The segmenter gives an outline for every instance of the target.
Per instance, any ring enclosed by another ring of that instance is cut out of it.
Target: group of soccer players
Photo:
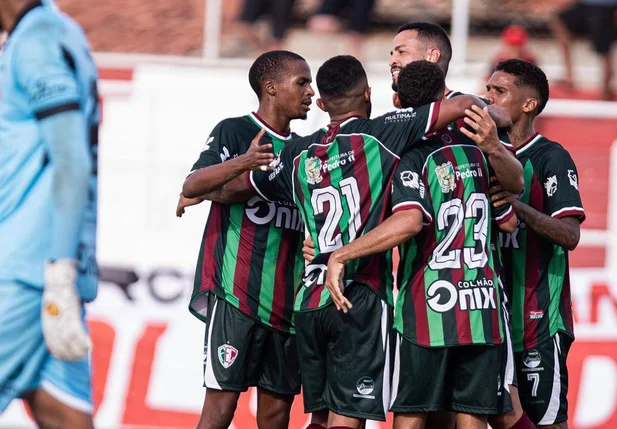
[[[573,340],[567,252],[577,246],[583,214],[575,165],[565,148],[534,132],[534,120],[548,101],[548,83],[542,70],[524,61],[510,60],[500,63],[487,84],[486,100],[450,91],[444,84],[452,49],[444,29],[430,23],[404,25],[393,40],[391,66],[396,110],[371,120],[371,91],[363,65],[351,56],[334,56],[321,66],[315,78],[320,96],[316,104],[330,115],[330,124],[303,139],[289,131],[292,119],[305,119],[314,95],[310,68],[302,57],[289,51],[271,51],[257,58],[249,72],[249,81],[260,102],[257,112],[221,121],[212,132],[183,188],[177,211],[207,199],[213,201],[203,237],[190,310],[206,323],[204,382],[207,390],[199,428],[228,428],[240,393],[250,386],[258,386],[257,423],[260,428],[288,428],[291,403],[302,388],[306,413],[312,413],[309,428],[363,428],[367,419],[384,420],[389,409],[394,413],[395,428],[484,428],[488,422],[495,428],[567,427],[567,352]],[[93,428],[88,337],[84,320],[84,303],[96,297],[97,142],[99,114],[96,72],[83,31],[50,3],[31,0],[0,0],[0,27],[9,33],[0,56],[0,315],[0,413],[16,396],[26,399],[40,428]],[[401,256],[395,300],[391,249],[398,246]]]
[[[184,184],[177,211],[208,198],[213,203],[203,237],[190,311],[206,323],[204,379],[207,390],[199,428],[226,428],[231,424],[240,392],[257,385],[257,423],[260,428],[288,428],[291,403],[302,385],[305,413],[312,413],[309,428],[363,428],[366,420],[385,420],[388,410],[394,412],[394,428],[497,428],[567,427],[567,382],[566,357],[573,338],[567,252],[577,247],[583,215],[576,168],[566,149],[534,132],[534,120],[549,100],[548,79],[538,67],[521,60],[500,62],[487,84],[485,100],[451,91],[444,85],[452,48],[443,28],[426,22],[403,25],[393,41],[390,63],[396,110],[371,120],[371,90],[362,64],[349,55],[328,59],[317,71],[318,107],[330,115],[330,123],[307,138],[290,133],[290,121],[305,118],[314,94],[310,70],[303,58],[289,51],[271,51],[257,58],[249,72],[249,81],[260,102],[257,112],[224,120],[216,126]],[[392,271],[392,249],[398,246],[400,255],[396,299]]]

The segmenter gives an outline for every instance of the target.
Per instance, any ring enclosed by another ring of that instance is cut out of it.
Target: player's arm
[[[333,252],[330,256],[326,273],[326,285],[331,293],[333,301],[339,310],[347,312],[351,305],[343,295],[343,285],[342,281],[346,262],[355,259],[388,251],[420,233],[424,225],[425,220],[427,225],[432,221],[426,188],[422,178],[422,157],[413,150],[402,157],[393,177],[391,201],[392,215],[377,227]]]
[[[213,139],[202,153],[191,174],[186,178],[182,188],[182,195],[186,198],[196,198],[204,196],[218,189],[226,183],[247,171],[259,169],[269,164],[274,158],[271,144],[262,145],[259,143],[266,130],[261,130],[251,144],[247,152],[225,162],[220,161],[221,151],[225,146],[226,131],[220,123],[208,140]]]
[[[395,212],[381,224],[367,233],[359,237],[332,253],[328,261],[326,284],[331,293],[333,301],[337,309],[346,313],[353,305],[344,297],[341,287],[345,266],[348,261],[385,252],[403,243],[419,233],[423,227],[423,215],[419,209],[414,208]]]
[[[540,212],[529,206],[515,199],[512,204],[519,219],[538,234],[548,239],[554,243],[569,250],[574,250],[577,246],[580,240],[580,218],[571,216],[560,218],[556,218]]]
[[[440,102],[438,114],[434,127],[430,131],[437,130],[445,127],[452,122],[465,117],[473,106],[478,106],[481,110],[488,105],[478,97],[470,95],[461,95]],[[506,110],[496,105],[492,105],[488,107],[488,113],[495,122],[499,128],[509,128],[512,124],[511,118]]]
[[[38,121],[39,129],[49,162],[52,184],[52,220],[49,259],[45,267],[45,280],[41,313],[43,336],[51,353],[59,359],[76,360],[85,357],[89,346],[88,337],[82,323],[80,299],[76,288],[79,247],[82,221],[88,200],[89,180],[93,167],[89,149],[90,145],[87,131],[87,121],[80,105],[80,87],[70,61],[66,59],[68,52],[63,52],[61,46],[54,41],[37,35],[21,39],[15,49],[14,60],[15,70],[20,86],[26,94],[30,109]]]
[[[488,161],[494,170],[496,176],[504,189],[514,194],[520,194],[524,188],[523,170],[522,166],[516,158],[504,145],[500,140],[498,134],[497,125],[490,115],[488,107],[481,108],[474,105],[471,109],[467,111],[467,115],[464,120],[475,132],[475,133],[463,127],[459,128],[462,133],[477,144],[488,157]]]
[[[498,185],[491,190],[491,199],[496,207],[505,204],[511,204],[515,211],[518,218],[530,228],[543,237],[569,250],[575,250],[580,240],[580,224],[586,218],[578,189],[577,170],[569,154],[563,148],[549,152],[542,167],[542,180],[544,192],[543,198],[547,213],[543,213],[519,201]]]

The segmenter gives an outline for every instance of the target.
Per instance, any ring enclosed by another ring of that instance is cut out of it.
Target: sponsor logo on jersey
[[[438,313],[444,313],[452,310],[458,304],[460,310],[464,311],[488,309],[497,309],[494,281],[490,279],[480,279],[482,280],[464,281],[458,282],[458,288],[453,284],[445,280],[439,280],[431,284],[427,291],[427,303],[432,310]]]
[[[414,189],[418,189],[421,197],[424,198],[425,192],[425,187],[423,182],[417,173],[410,171],[404,171],[400,173],[400,178],[403,185],[404,186]]]
[[[453,191],[456,187],[456,178],[454,168],[451,162],[449,161],[435,168],[435,172],[437,177],[443,193],[447,193]]]
[[[222,366],[226,369],[230,367],[235,361],[238,355],[238,350],[234,347],[228,344],[224,344],[226,345],[221,345],[218,349],[218,354],[219,360]]]
[[[356,384],[356,388],[359,394],[353,394],[353,397],[358,398],[371,399],[375,399],[376,396],[370,395],[374,390],[374,381],[371,377],[365,376],[359,379]]]
[[[578,179],[576,173],[572,170],[569,169],[567,172],[570,184],[578,191],[579,190],[578,183]]]
[[[312,184],[316,184],[320,183],[323,179],[321,173],[321,164],[322,166],[321,160],[317,157],[312,157],[305,160],[305,167],[307,178],[307,183]]]
[[[558,183],[556,176],[554,175],[555,176],[548,177],[544,185],[548,197],[552,197],[555,193],[557,189]]]
[[[64,83],[56,82],[48,82],[45,78],[41,78],[35,82],[34,86],[34,90],[29,100],[32,103],[39,103],[51,98],[58,96],[60,96],[68,90],[68,86]]]
[[[281,156],[281,152],[279,152],[276,156],[275,158],[270,165],[271,166],[273,170],[272,171],[268,177],[269,181],[271,181],[275,179],[279,173],[283,170],[284,166],[284,164],[282,161]]]
[[[542,310],[531,310],[529,313],[529,319],[533,320],[537,320],[542,319],[544,315],[544,311]]]
[[[327,265],[323,264],[309,264],[305,269],[305,274],[302,280],[304,284],[304,286],[308,288],[314,284],[321,285],[325,284],[325,276],[327,269]]]
[[[404,122],[416,117],[417,113],[414,109],[410,107],[411,108],[399,109],[393,112],[389,115],[384,118],[384,124],[388,125],[394,123]]]
[[[250,221],[257,225],[266,225],[274,222],[274,227],[287,229],[295,231],[304,231],[304,225],[299,211],[294,204],[286,202],[281,202],[277,203],[266,201],[258,196],[254,196],[245,203],[245,213]]]
[[[224,162],[231,157],[229,150],[224,146],[223,145],[223,150],[221,154],[220,153],[221,162],[225,163]],[[239,155],[235,154],[234,153],[233,158],[235,158]]]
[[[524,365],[528,368],[533,369],[537,368],[541,363],[541,357],[540,352],[536,349],[532,349],[524,352],[522,360]]]

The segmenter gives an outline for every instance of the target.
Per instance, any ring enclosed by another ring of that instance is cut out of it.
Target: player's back
[[[424,214],[426,227],[421,234],[401,246],[401,259],[398,276],[399,295],[395,328],[413,342],[427,346],[448,346],[468,344],[499,344],[502,340],[502,326],[497,281],[490,244],[492,210],[488,199],[489,177],[488,163],[478,146],[460,144],[444,145],[439,136],[433,136],[428,142],[403,159],[399,172],[404,165],[409,170],[400,172],[402,185],[417,190],[415,196],[407,200],[393,197],[394,210],[401,204],[418,204]]]
[[[78,283],[82,298],[89,300],[95,298],[97,272],[95,258],[97,195],[96,165],[99,113],[96,67],[91,57],[87,40],[81,28],[52,4],[35,4],[21,18],[5,43],[0,60],[0,236],[6,245],[0,246],[0,279],[23,282],[38,287],[42,286],[44,263],[50,256],[53,195],[52,175],[54,164],[50,157],[50,149],[44,141],[40,124],[51,116],[68,111],[81,111],[85,118],[87,141],[74,143],[89,145],[93,158],[93,169],[89,185],[89,198],[83,221],[79,252],[80,262]]]
[[[319,272],[324,272],[329,254],[379,225],[389,214],[389,198],[393,174],[402,153],[420,141],[420,137],[430,129],[434,122],[434,104],[414,109],[403,109],[372,119],[349,119],[335,129],[330,129],[320,143],[311,145],[294,160],[294,191],[308,230],[315,244],[316,257],[306,270],[305,287],[300,289],[296,302],[296,310],[315,308],[327,304],[330,298],[327,289],[319,281]],[[365,283],[386,302],[393,303],[391,252],[357,259],[349,262],[346,268],[345,281]]]

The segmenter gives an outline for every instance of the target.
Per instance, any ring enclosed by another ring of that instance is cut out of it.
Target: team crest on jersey
[[[578,185],[578,179],[576,173],[573,171],[575,170],[568,170],[567,173],[569,180],[570,184],[578,191],[579,190]]]
[[[552,197],[555,193],[557,189],[558,183],[556,176],[555,174],[554,176],[548,177],[544,185],[548,197]]]
[[[224,344],[226,345],[221,345],[218,349],[218,354],[219,360],[222,366],[226,369],[230,367],[235,361],[238,355],[238,350],[234,347],[228,344]]]
[[[312,157],[305,160],[305,167],[307,178],[307,183],[312,184],[316,184],[320,183],[323,179],[321,175],[321,160],[317,157]]]
[[[456,187],[456,181],[454,169],[453,164],[449,161],[439,166],[435,170],[437,177],[443,193],[447,193],[453,191]]]

